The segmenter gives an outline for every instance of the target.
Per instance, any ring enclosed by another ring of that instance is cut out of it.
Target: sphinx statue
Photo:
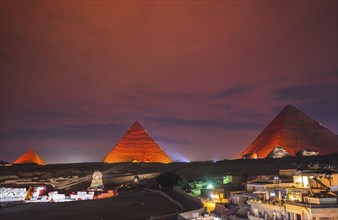
[[[103,177],[102,173],[100,171],[96,170],[97,171],[94,171],[92,175],[92,179],[91,184],[88,190],[89,191],[103,191],[104,186],[103,183],[102,177]]]

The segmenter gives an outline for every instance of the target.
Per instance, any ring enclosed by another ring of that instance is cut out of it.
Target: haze
[[[138,120],[173,160],[216,160],[238,158],[241,153],[285,105],[292,104],[337,134],[337,1],[331,1],[239,1],[172,1],[164,2],[142,1],[1,1],[1,160],[12,162],[31,147],[48,163],[59,163],[101,161],[134,121]]]

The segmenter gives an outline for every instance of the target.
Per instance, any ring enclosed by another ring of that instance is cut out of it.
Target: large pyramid
[[[172,161],[160,147],[149,135],[137,120],[128,130],[126,133],[113,148],[106,156],[103,161],[108,163],[125,162],[155,162],[168,163]]]
[[[19,164],[30,163],[34,163],[40,165],[45,165],[45,162],[36,154],[34,150],[31,149],[28,151],[15,161],[14,164]]]
[[[338,152],[338,136],[332,132],[290,104],[283,109],[245,150],[241,156],[256,153],[258,158],[265,158],[271,151],[277,147],[280,147],[293,156],[299,151],[303,149],[309,149],[317,152],[321,155]]]

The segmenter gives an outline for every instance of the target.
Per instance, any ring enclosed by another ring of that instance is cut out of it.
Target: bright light
[[[212,194],[212,198],[215,199],[219,199],[219,196],[216,194]]]
[[[209,183],[207,186],[207,189],[214,189],[214,188],[213,184]]]
[[[223,182],[222,180],[223,184],[227,184],[232,182],[232,176],[226,176],[224,177],[223,178]]]
[[[216,205],[214,202],[210,201],[202,201],[204,205],[204,207],[206,207],[208,212],[210,212],[214,210]]]
[[[303,181],[303,185],[304,187],[308,187],[309,182],[308,181],[308,177],[306,176],[304,176],[302,177]]]

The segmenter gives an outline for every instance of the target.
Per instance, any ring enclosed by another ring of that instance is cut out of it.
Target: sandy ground
[[[7,220],[51,220],[55,219],[62,220],[78,220],[123,220],[144,219],[148,219],[152,216],[159,216],[177,212],[179,208],[158,193],[155,193],[144,190],[138,190],[131,192],[125,192],[115,197],[106,199],[86,201],[59,203],[54,203],[24,204],[10,207],[0,208],[0,219]]]
[[[48,182],[53,178],[63,177],[68,178],[76,176],[80,178],[85,177],[89,177],[87,182],[82,186],[75,186],[74,190],[80,190],[81,187],[86,188],[90,183],[90,177],[94,170],[99,170],[104,173],[103,179],[105,184],[114,184],[113,178],[123,175],[138,175],[148,173],[161,173],[167,171],[172,171],[191,180],[206,180],[211,177],[241,174],[246,176],[267,175],[276,175],[280,169],[308,168],[308,165],[319,163],[324,168],[328,165],[337,167],[337,159],[338,154],[326,155],[328,156],[298,158],[294,157],[278,159],[236,160],[229,160],[219,161],[215,163],[210,161],[185,163],[171,163],[167,164],[155,163],[112,163],[114,164],[100,163],[53,164],[42,166],[26,164],[24,165],[0,166],[0,185],[5,186],[14,187],[20,181],[31,181],[34,177],[39,180]],[[113,181],[109,181],[108,176]],[[31,183],[27,185],[33,185]]]

